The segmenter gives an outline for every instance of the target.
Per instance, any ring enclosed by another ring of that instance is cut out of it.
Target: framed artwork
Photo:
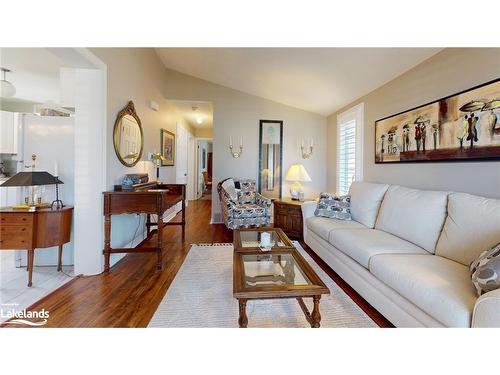
[[[175,148],[175,134],[172,133],[164,129],[161,129],[161,154],[166,159],[162,161],[162,166],[174,166]]]
[[[420,162],[500,160],[500,78],[487,83],[395,115],[375,121],[375,163]]]
[[[202,169],[205,170],[206,168],[206,150],[204,147],[202,150]]]
[[[283,148],[283,121],[271,120],[260,120],[259,127],[259,163],[258,186],[258,192],[264,196],[271,199],[280,199],[282,196],[282,170]]]

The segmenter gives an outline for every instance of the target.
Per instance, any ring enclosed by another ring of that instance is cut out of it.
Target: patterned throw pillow
[[[350,199],[350,195],[338,196],[331,194],[322,192],[316,209],[314,215],[318,216],[343,220],[351,220]]]
[[[471,263],[470,269],[472,281],[477,291],[479,296],[487,292],[500,288],[500,243],[495,246],[495,247],[480,254],[478,258]]]
[[[235,187],[235,183],[233,179],[228,179],[222,183],[222,187],[226,192],[229,196],[232,201],[236,203],[238,202],[238,195]]]

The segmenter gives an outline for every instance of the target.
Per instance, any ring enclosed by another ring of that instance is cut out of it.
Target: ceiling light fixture
[[[0,69],[3,73],[3,77],[0,81],[0,97],[4,98],[8,98],[14,96],[16,92],[14,85],[10,82],[6,80],[6,73],[11,72],[10,70],[2,67]]]
[[[196,121],[198,125],[199,124],[202,124],[203,120],[201,117],[197,117]]]

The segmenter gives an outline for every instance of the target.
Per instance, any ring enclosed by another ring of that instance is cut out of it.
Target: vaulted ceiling
[[[439,52],[441,48],[157,48],[157,53],[167,68],[174,70],[234,89],[291,106],[324,115],[328,115],[388,82]]]

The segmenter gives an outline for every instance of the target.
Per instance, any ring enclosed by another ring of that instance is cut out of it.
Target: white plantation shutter
[[[359,181],[363,181],[362,165],[363,167],[363,137],[364,115],[364,103],[360,104],[342,113],[337,116],[337,180],[336,193],[340,195],[344,195],[348,194],[351,184],[354,180]]]
[[[338,180],[337,193],[341,195],[347,194],[350,186],[355,176],[356,170],[356,121],[352,120],[348,122],[340,124],[339,135],[338,162],[337,168],[338,174]]]

